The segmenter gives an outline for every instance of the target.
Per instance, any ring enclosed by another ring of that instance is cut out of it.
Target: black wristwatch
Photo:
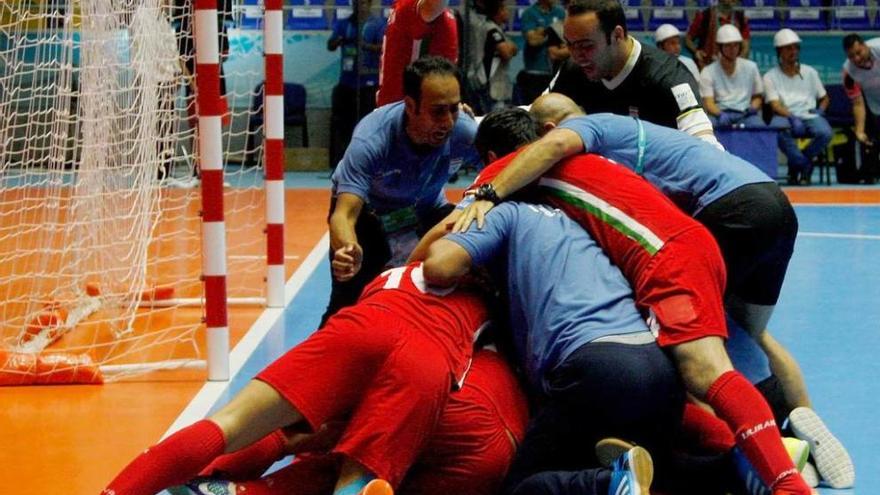
[[[496,205],[501,202],[501,200],[498,195],[491,183],[486,183],[479,186],[474,194],[474,198],[478,200],[484,200],[489,201]]]

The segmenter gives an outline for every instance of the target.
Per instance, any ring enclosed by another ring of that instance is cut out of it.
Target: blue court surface
[[[821,494],[880,495],[880,420],[876,417],[880,407],[880,361],[875,354],[880,348],[880,206],[863,206],[797,206],[800,233],[779,304],[770,323],[771,332],[795,355],[803,370],[815,408],[832,430],[847,447],[856,464],[856,488],[849,490],[820,489]],[[305,338],[316,327],[327,301],[330,288],[329,265],[325,258],[312,272],[284,312],[283,325],[275,325],[231,383],[230,390],[220,401],[225,401],[270,361]]]

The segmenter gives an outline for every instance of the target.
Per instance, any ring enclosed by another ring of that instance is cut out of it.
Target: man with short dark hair
[[[572,0],[568,5],[563,30],[571,57],[562,67],[550,86],[549,91],[561,93],[571,98],[589,113],[609,112],[621,115],[630,115],[660,125],[678,129],[721,147],[714,135],[712,125],[701,105],[697,83],[687,69],[674,58],[652,46],[644,45],[628,34],[624,12],[618,0]]]
[[[847,93],[851,100],[854,119],[854,133],[857,140],[864,145],[873,146],[880,129],[880,62],[880,38],[875,38],[865,41],[857,34],[850,34],[843,38],[843,48],[847,55],[847,60],[843,66],[843,83]],[[863,171],[863,180],[867,183],[874,183],[880,175],[877,162],[876,149],[872,149],[870,155],[872,159],[868,164],[868,170]]]
[[[453,207],[446,201],[444,187],[450,176],[463,166],[476,164],[479,160],[472,145],[477,125],[469,115],[459,115],[460,88],[457,68],[448,60],[438,57],[425,57],[407,66],[403,79],[404,101],[380,107],[365,117],[356,128],[350,145],[332,176],[333,196],[329,220],[331,260],[333,279],[331,297],[323,321],[340,309],[355,302],[364,286],[385,268],[403,264],[422,233],[446,215]]]

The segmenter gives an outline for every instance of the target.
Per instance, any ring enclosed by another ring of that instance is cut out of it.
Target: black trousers
[[[613,343],[590,343],[580,347],[548,375],[547,398],[530,422],[523,442],[505,480],[504,494],[606,494],[609,479],[606,470],[599,470],[594,450],[595,443],[602,438],[612,436],[632,441],[648,449],[655,461],[657,472],[668,472],[668,456],[680,429],[685,398],[685,391],[676,368],[670,358],[656,344],[632,345]]]
[[[743,186],[729,193],[706,207],[695,218],[711,232],[718,243],[724,259],[727,271],[727,294],[734,294],[746,302],[764,305],[773,305],[777,302],[794,246],[798,229],[798,221],[790,202],[775,183],[757,183]]]
[[[343,283],[333,278],[330,299],[327,308],[321,320],[320,326],[324,325],[331,316],[343,308],[355,304],[365,286],[383,271],[391,258],[391,252],[386,235],[382,228],[379,218],[365,205],[356,221],[355,232],[359,243],[363,251],[362,269],[351,279]],[[451,204],[447,204],[441,207],[435,208],[419,218],[420,223],[418,233],[420,237],[437,223],[447,216],[455,207]],[[332,215],[336,204],[335,199],[331,201],[330,215]],[[332,250],[329,254],[331,262],[333,258]]]
[[[342,158],[350,142],[357,123],[375,108],[375,98],[378,86],[365,86],[358,89],[340,84],[337,84],[333,89],[331,100],[331,120],[329,154],[330,168],[335,169],[338,163]]]

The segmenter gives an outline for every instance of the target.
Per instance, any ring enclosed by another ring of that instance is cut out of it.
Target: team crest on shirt
[[[461,168],[463,164],[463,158],[455,158],[451,159],[450,158],[448,173],[453,174],[457,172]]]

